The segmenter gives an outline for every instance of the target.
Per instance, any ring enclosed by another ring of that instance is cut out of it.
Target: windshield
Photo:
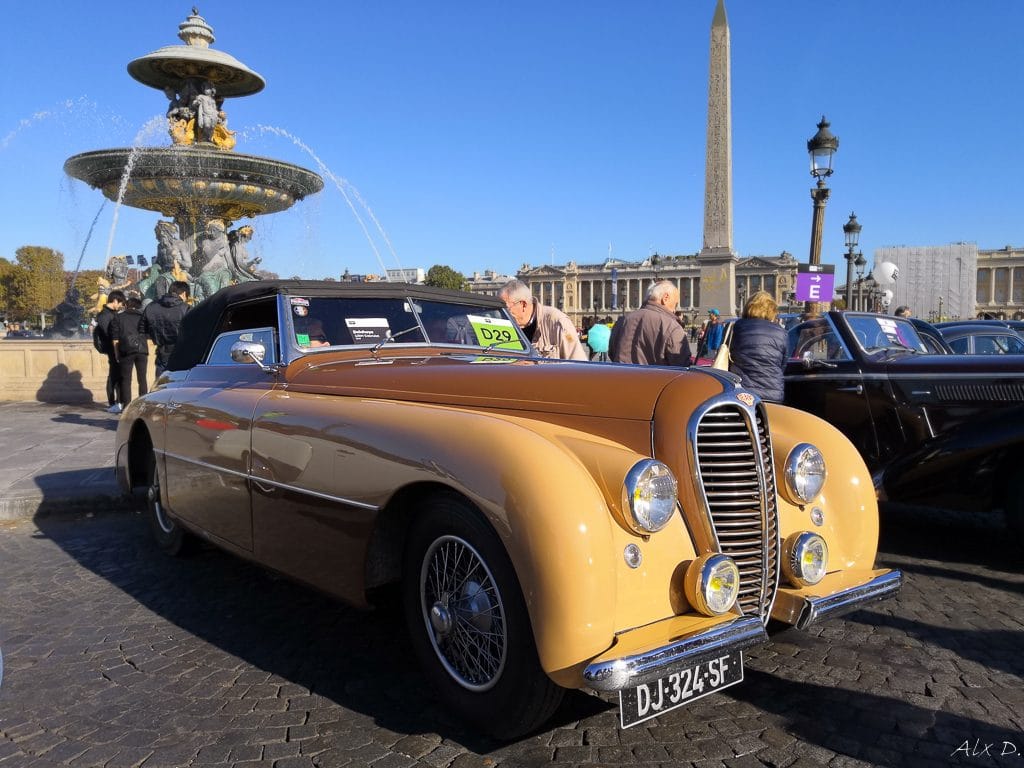
[[[470,346],[513,351],[525,351],[529,349],[517,326],[508,317],[504,309],[429,300],[416,300],[400,297],[376,298],[350,298],[289,296],[285,299],[288,304],[292,339],[295,346],[304,351],[343,346],[381,346],[385,344],[433,344]]]
[[[904,319],[889,316],[869,315],[846,315],[846,319],[860,346],[868,353],[889,349],[909,350],[926,354],[929,350],[911,323]]]

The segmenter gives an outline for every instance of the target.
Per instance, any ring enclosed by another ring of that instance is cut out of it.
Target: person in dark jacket
[[[651,285],[647,292],[645,303],[640,309],[631,312],[614,324],[609,340],[609,357],[615,362],[648,365],[689,366],[692,360],[690,347],[683,328],[676,317],[675,312],[679,299],[679,290],[670,280],[661,280]]]
[[[116,316],[111,323],[111,332],[116,357],[119,363],[121,376],[119,400],[123,408],[131,401],[132,375],[134,369],[138,383],[139,395],[145,395],[148,391],[146,372],[149,357],[148,340],[141,332],[139,327],[142,319],[141,300],[133,296],[127,300],[125,310]]]
[[[140,325],[140,332],[152,340],[156,348],[155,373],[158,378],[166,368],[170,356],[178,339],[181,321],[188,309],[188,300],[190,293],[189,283],[182,281],[175,281],[170,285],[168,293],[146,306]]]
[[[125,294],[120,289],[114,289],[109,292],[104,306],[96,317],[96,322],[93,332],[93,343],[96,350],[107,357],[108,365],[108,374],[106,382],[106,393],[108,401],[108,413],[121,413],[122,406],[118,399],[120,391],[120,366],[114,354],[113,340],[110,331],[110,327],[113,320],[124,307],[125,303]]]
[[[744,307],[742,317],[734,323],[729,347],[731,360],[729,370],[740,376],[744,387],[767,401],[782,402],[784,397],[784,368],[787,356],[787,333],[777,322],[777,306],[771,295],[763,290],[752,295]]]

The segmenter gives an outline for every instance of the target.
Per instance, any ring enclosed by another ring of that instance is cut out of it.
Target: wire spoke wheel
[[[504,605],[494,577],[481,556],[466,540],[447,534],[436,539],[424,554],[420,576],[421,607],[428,635],[441,664],[458,684],[470,691],[487,691],[500,679],[506,664],[508,645]]]

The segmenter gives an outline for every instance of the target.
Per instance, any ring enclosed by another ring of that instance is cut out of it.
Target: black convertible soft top
[[[274,280],[270,281],[250,281],[226,287],[199,303],[186,313],[182,321],[177,344],[169,359],[168,370],[176,371],[189,369],[202,362],[220,326],[223,315],[230,305],[271,295],[322,296],[379,298],[404,297],[452,301],[484,307],[505,307],[504,303],[495,297],[401,282],[381,282],[359,283],[302,280]]]

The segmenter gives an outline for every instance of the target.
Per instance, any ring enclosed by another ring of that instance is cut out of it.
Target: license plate
[[[622,728],[627,728],[681,706],[711,693],[741,682],[743,678],[742,651],[733,651],[676,671],[650,682],[620,691],[620,715]]]

